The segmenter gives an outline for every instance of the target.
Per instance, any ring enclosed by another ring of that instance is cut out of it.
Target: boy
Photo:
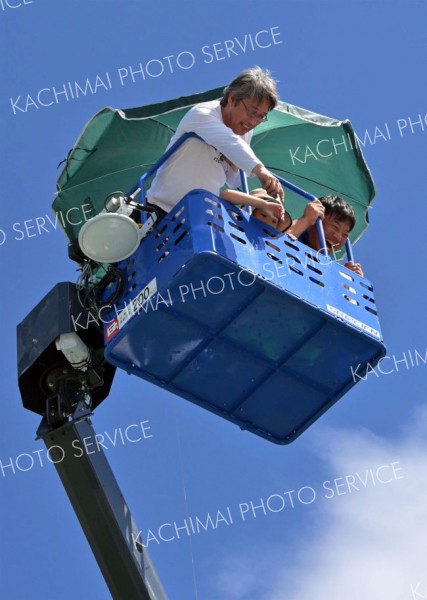
[[[329,254],[333,254],[344,246],[349,234],[354,227],[355,223],[355,215],[352,207],[339,197],[330,195],[331,196],[324,196],[307,204],[303,216],[299,219],[294,221],[288,233],[296,237],[303,243],[315,250],[320,250],[320,242],[317,233],[316,222],[318,218],[322,219],[325,237]],[[349,261],[343,266],[363,277],[363,272],[360,264]]]
[[[248,205],[253,207],[251,215],[281,232],[287,231],[292,226],[292,220],[288,212],[284,211],[282,202],[279,197],[273,198],[262,188],[257,188],[248,194],[235,190],[227,189],[220,194],[221,198],[233,204],[242,205]]]
[[[338,196],[325,196],[308,203],[301,218],[293,222],[289,214],[284,211],[280,199],[270,197],[264,189],[256,189],[249,194],[245,194],[236,190],[226,190],[220,194],[222,198],[234,204],[241,204],[253,206],[252,215],[281,232],[287,232],[290,237],[298,240],[316,251],[320,250],[320,243],[317,233],[316,222],[319,217],[322,221],[329,254],[334,254],[344,246],[349,235],[355,224],[355,215],[352,207]],[[343,265],[357,275],[364,276],[360,263],[349,261]]]

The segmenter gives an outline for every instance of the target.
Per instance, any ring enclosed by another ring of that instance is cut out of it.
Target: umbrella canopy
[[[58,192],[52,206],[70,241],[77,237],[84,220],[99,213],[103,209],[105,198],[114,191],[127,192],[138,180],[162,155],[183,116],[195,103],[221,98],[223,87],[205,92],[143,107],[128,109],[104,108],[89,121],[68,156],[57,183]],[[317,197],[335,193],[352,205],[356,215],[356,225],[351,234],[351,240],[356,242],[368,224],[368,208],[375,195],[374,184],[350,122],[332,119],[281,101],[268,116],[268,121],[261,124],[253,131],[252,146],[258,158],[272,171]],[[301,196],[286,190],[286,207],[294,219],[301,216],[306,202]],[[259,186],[258,179],[249,182],[250,189]],[[76,218],[76,209],[81,208],[84,218]]]

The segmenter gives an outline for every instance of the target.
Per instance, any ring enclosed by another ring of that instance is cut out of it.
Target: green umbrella
[[[81,209],[85,219],[103,210],[105,198],[117,189],[126,193],[138,180],[162,155],[183,116],[194,104],[220,98],[223,87],[206,92],[133,109],[104,108],[89,121],[68,156],[57,183],[58,192],[53,203],[53,208],[69,239],[74,240],[85,220],[76,218],[77,208]],[[350,239],[355,242],[368,225],[368,208],[375,195],[374,183],[349,120],[340,121],[282,102],[268,114],[268,120],[254,129],[252,146],[258,158],[273,172],[317,197],[329,194],[339,195],[354,207],[356,218],[356,224]],[[286,207],[294,219],[302,215],[306,200],[292,191],[286,190]],[[256,178],[250,178],[250,188],[260,185]]]

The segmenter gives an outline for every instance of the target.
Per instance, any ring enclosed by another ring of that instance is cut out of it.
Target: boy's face
[[[282,232],[286,227],[289,223],[283,219],[279,221],[278,219],[271,216],[263,212],[261,209],[255,208],[252,212],[252,216],[253,216],[264,223]]]
[[[346,244],[350,231],[350,222],[347,220],[338,220],[337,216],[333,214],[325,216],[323,220],[323,226],[329,254],[336,252]],[[309,244],[313,249],[318,250],[320,249],[320,244],[317,233],[317,229],[313,225],[308,233],[309,237]]]

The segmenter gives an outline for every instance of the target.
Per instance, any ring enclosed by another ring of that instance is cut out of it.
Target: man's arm
[[[284,197],[283,189],[278,179],[269,171],[266,168],[263,164],[259,162],[252,170],[252,173],[257,176],[260,182],[262,187],[266,190],[268,194],[274,197],[278,195],[283,201]]]

